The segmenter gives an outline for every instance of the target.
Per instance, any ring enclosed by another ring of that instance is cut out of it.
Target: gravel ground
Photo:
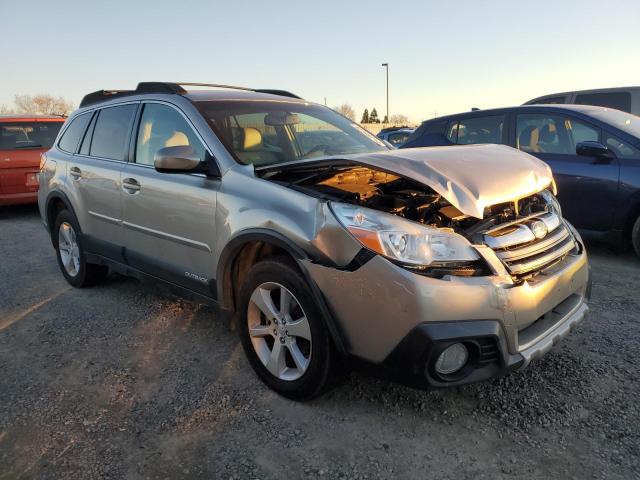
[[[483,384],[426,393],[353,373],[322,398],[301,405],[279,397],[258,382],[244,357],[235,333],[208,308],[183,301],[130,279],[112,275],[103,286],[82,290],[70,289],[59,272],[48,237],[40,223],[36,208],[26,207],[0,210],[0,244],[4,258],[0,265],[0,479],[29,478],[351,478],[355,479],[400,478],[476,479],[519,478],[640,479],[640,385],[637,379],[640,338],[640,262],[631,253],[617,254],[601,246],[590,245],[594,282],[592,308],[589,318],[571,336],[527,370]]]

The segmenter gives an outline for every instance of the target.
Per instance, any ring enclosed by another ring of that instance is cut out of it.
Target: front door
[[[605,231],[612,228],[618,192],[619,176],[619,162],[615,159],[606,159],[576,155],[576,145],[583,141],[602,141],[600,129],[581,120],[565,115],[541,112],[516,115],[516,147],[541,159],[551,167],[558,189],[558,196],[563,212],[563,216],[579,229],[597,231]]]
[[[157,172],[153,166],[155,153],[163,147],[189,145],[205,159],[206,148],[185,117],[175,107],[159,103],[146,103],[143,107],[136,138],[135,156],[124,169],[122,175],[123,220],[126,259],[130,265],[149,274],[208,296],[215,296],[215,286],[212,281],[215,277],[213,254],[215,239],[215,219],[216,195],[221,181],[198,174],[170,174]]]

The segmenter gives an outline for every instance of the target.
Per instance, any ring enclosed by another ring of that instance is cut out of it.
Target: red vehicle
[[[50,149],[65,119],[60,117],[52,116],[0,116],[0,205],[7,205],[31,203],[36,203],[38,187],[37,178],[41,154]]]

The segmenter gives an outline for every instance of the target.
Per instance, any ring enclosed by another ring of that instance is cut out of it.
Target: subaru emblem
[[[541,221],[536,221],[532,223],[530,227],[536,239],[540,239],[544,238],[547,234],[548,233],[548,229],[545,223]]]

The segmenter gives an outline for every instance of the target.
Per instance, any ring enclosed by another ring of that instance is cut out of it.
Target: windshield
[[[235,158],[241,163],[262,166],[297,160],[330,156],[374,152],[388,149],[385,144],[348,119],[328,108],[322,106],[296,102],[231,100],[232,101],[208,101],[196,102],[197,106],[218,136]]]
[[[640,138],[640,117],[632,114],[613,109],[599,109],[596,111],[588,111],[589,115],[597,119],[613,126],[635,137]]]
[[[31,149],[50,149],[63,123],[62,121],[50,121],[48,122],[4,122],[0,123],[0,150]]]

